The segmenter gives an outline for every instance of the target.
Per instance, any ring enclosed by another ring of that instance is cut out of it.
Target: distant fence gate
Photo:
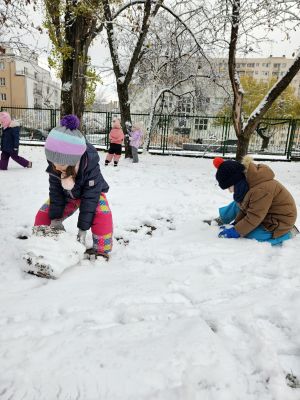
[[[149,144],[149,151],[164,154],[173,154],[209,156],[218,155],[234,155],[237,147],[237,141],[231,119],[227,117],[182,115],[163,115],[154,116],[154,127]],[[300,160],[300,119],[287,119],[277,118],[275,119],[263,119],[250,139],[249,153],[271,156],[274,158]],[[10,107],[1,107],[1,111],[8,111],[14,119],[18,120],[21,126],[20,135],[21,140],[32,141],[44,141],[50,130],[58,124],[60,119],[60,110],[52,109],[45,109]],[[120,113],[87,111],[83,114],[82,123],[82,130],[88,141],[104,149],[108,148],[109,144],[108,137],[113,117],[120,117]],[[146,131],[149,123],[150,114],[132,113],[132,122],[141,122]]]

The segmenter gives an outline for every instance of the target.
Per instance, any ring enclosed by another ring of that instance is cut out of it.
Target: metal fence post
[[[167,151],[168,149],[168,139],[169,129],[171,116],[169,115],[167,115],[166,118],[166,128],[165,143],[165,147]]]
[[[287,155],[288,158],[288,154],[290,143],[291,137],[293,140],[293,124],[294,120],[290,119],[287,121],[289,122],[288,127],[288,131],[285,146],[284,155]]]
[[[165,115],[163,115],[162,118],[162,140],[161,144],[162,142],[161,148],[162,146],[162,154],[166,153],[165,152]]]
[[[294,140],[295,136],[296,126],[297,124],[295,119],[291,120],[291,127],[290,131],[289,140],[287,140],[287,147],[286,152],[288,161],[291,157],[292,150],[293,148]]]
[[[56,111],[55,109],[51,109],[50,112],[50,124],[51,129],[55,127],[56,125]]]
[[[158,117],[158,127],[161,133],[162,133],[160,138],[160,148],[163,149],[164,133],[164,118],[162,114],[159,114]]]
[[[166,142],[166,130],[167,120],[167,116],[165,115],[163,115],[162,122],[162,128],[163,132],[162,141],[162,153],[165,154]]]
[[[112,112],[106,112],[106,136],[105,140],[107,150],[109,146],[109,135],[111,126],[112,116]]]
[[[222,146],[222,155],[224,156],[226,152],[226,140],[227,140],[230,127],[230,117],[225,117],[225,127],[224,138]]]

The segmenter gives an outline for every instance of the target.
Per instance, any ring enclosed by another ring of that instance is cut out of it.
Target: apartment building
[[[267,81],[273,78],[277,79],[282,77],[287,71],[294,61],[292,58],[288,58],[284,55],[280,57],[274,57],[271,55],[266,58],[236,58],[236,66],[239,76],[250,76],[258,80]],[[228,60],[224,58],[220,59],[214,59],[213,62],[215,69],[219,72],[221,76],[224,75],[224,78],[228,78]],[[300,98],[300,73],[298,73],[292,81],[290,85],[294,88],[296,96]]]
[[[15,106],[29,108],[59,108],[60,104],[60,85],[57,81],[53,80],[49,71],[41,67],[38,63],[37,55],[32,54],[29,58],[25,51],[16,54],[12,49],[0,45],[0,106],[11,107]]]

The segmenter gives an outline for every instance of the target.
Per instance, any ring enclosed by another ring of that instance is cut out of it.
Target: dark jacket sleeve
[[[100,171],[98,160],[96,164],[94,159],[93,165],[86,171],[84,185],[82,191],[81,199],[79,216],[77,225],[79,229],[84,230],[89,230],[92,224],[95,213],[103,186],[103,182],[107,185]]]
[[[49,177],[49,195],[50,199],[49,214],[51,220],[55,219],[59,219],[63,217],[64,209],[66,204],[66,200],[62,186],[59,177],[50,174]]]
[[[14,127],[13,130],[14,145],[14,149],[20,148],[19,147],[19,141],[20,127]]]

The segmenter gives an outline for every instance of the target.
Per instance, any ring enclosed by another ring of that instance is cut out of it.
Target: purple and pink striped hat
[[[76,115],[71,114],[64,116],[60,122],[60,126],[53,128],[48,135],[45,145],[45,151],[47,160],[55,164],[74,166],[76,165],[86,150],[87,147],[85,138],[79,130],[80,122]]]

